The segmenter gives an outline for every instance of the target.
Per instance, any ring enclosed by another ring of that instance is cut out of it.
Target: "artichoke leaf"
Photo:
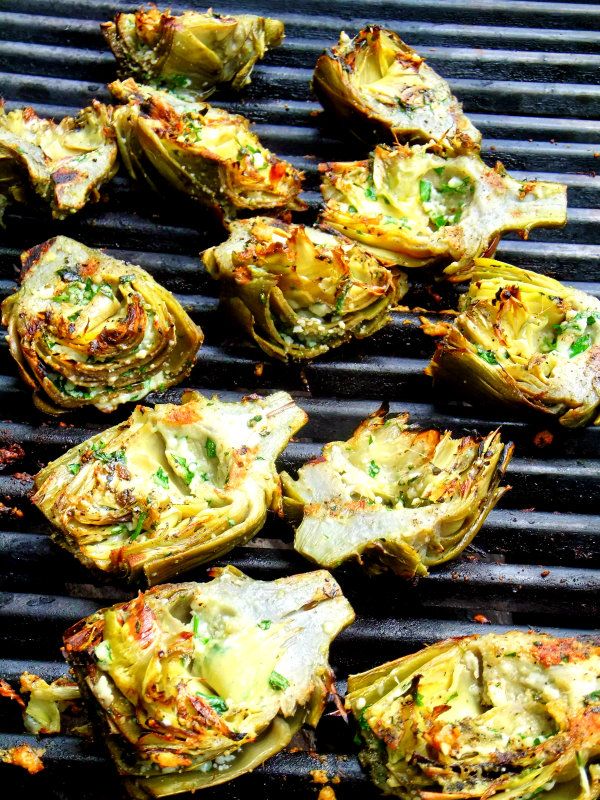
[[[377,146],[367,161],[323,164],[319,167],[323,175],[321,189],[325,203],[320,222],[325,229],[333,229],[358,242],[388,265],[422,267],[440,263],[446,267],[445,273],[450,280],[458,280],[475,257],[481,256],[503,232],[521,231],[525,236],[530,229],[541,226],[563,226],[566,221],[566,187],[562,184],[540,181],[518,181],[509,176],[500,163],[491,169],[474,153],[454,157],[438,155],[428,146]]]
[[[322,566],[333,569],[352,557],[375,573],[389,570],[403,577],[426,575],[429,567],[449,560],[460,554],[478,532],[490,511],[508,489],[499,485],[512,454],[512,445],[504,445],[497,430],[484,438],[468,437],[454,439],[449,432],[441,433],[435,430],[414,430],[406,413],[384,421],[383,409],[363,422],[348,441],[325,444],[321,457],[300,467],[297,480],[282,472],[285,513],[297,525],[294,546],[299,553]]]
[[[478,259],[464,274],[473,280],[459,302],[460,311],[445,337],[439,343],[428,370],[436,382],[449,382],[468,392],[511,407],[530,409],[557,417],[560,423],[568,427],[574,427],[597,421],[600,402],[600,300],[543,275],[489,259]]]
[[[313,358],[355,337],[364,339],[388,323],[390,307],[404,295],[408,288],[404,273],[392,273],[358,245],[342,237],[334,236],[304,225],[288,224],[271,218],[256,217],[231,223],[229,240],[204,252],[204,265],[211,276],[221,281],[223,301],[260,347],[270,355],[283,360]]]
[[[20,682],[20,692],[29,694],[28,702],[23,712],[24,724],[27,731],[35,735],[42,734],[54,734],[61,732],[61,713],[70,706],[72,702],[80,699],[80,690],[76,683],[66,677],[61,677],[49,684],[42,677],[26,672],[21,675]]]
[[[224,402],[193,392],[185,392],[182,405],[164,404],[152,408],[139,406],[127,420],[88,439],[42,469],[35,478],[36,492],[32,500],[57,529],[55,538],[87,566],[132,577],[142,574],[151,584],[215,558],[252,538],[263,527],[268,509],[280,510],[281,488],[274,462],[295,432],[306,422],[306,416],[284,391],[262,398],[253,395],[238,402]]]
[[[157,190],[164,183],[210,208],[225,221],[235,218],[241,211],[265,208],[303,210],[307,207],[297,196],[301,190],[303,174],[287,162],[278,158],[262,145],[244,116],[233,114],[200,101],[183,99],[171,93],[136,84],[133,79],[112,82],[108,88],[123,105],[116,108],[113,114],[118,146],[126,168],[133,180],[144,180]]]
[[[98,200],[100,187],[114,176],[118,170],[116,141],[110,118],[111,109],[95,100],[74,118],[66,117],[59,123],[38,117],[32,107],[5,112],[0,101],[0,190],[5,204],[13,200],[25,203],[29,188],[49,205],[53,216],[58,219],[64,219],[83,208],[89,200]]]
[[[210,8],[207,12],[186,11],[179,15],[172,15],[169,10],[162,12],[155,7],[149,9],[141,8],[132,13],[117,13],[113,21],[101,24],[102,33],[117,60],[121,77],[131,76],[151,85],[202,98],[210,96],[217,87],[228,85],[235,89],[240,89],[249,83],[254,65],[268,50],[282,43],[284,36],[284,25],[280,20],[252,15],[229,16],[216,14]]]
[[[121,403],[140,399],[151,391],[175,385],[190,373],[203,338],[200,328],[194,324],[176,299],[140,267],[117,260],[66,237],[59,236],[22,253],[21,287],[2,303],[2,322],[8,329],[9,347],[24,380],[33,391],[35,404],[47,413],[58,414],[85,405],[93,405],[105,412],[112,411]]]
[[[359,757],[377,786],[387,794],[419,798],[445,797],[523,799],[539,794],[549,800],[592,800],[597,797],[598,780],[597,760],[600,755],[600,642],[593,640],[560,639],[543,633],[513,631],[502,634],[493,634],[442,641],[417,652],[358,675],[349,676],[346,706],[356,717],[365,746]]]
[[[213,571],[212,582],[157,586],[130,601],[96,613],[74,625],[65,633],[65,654],[119,770],[133,797],[162,797],[221,783],[251,770],[287,745],[302,724],[316,725],[334,684],[328,661],[329,643],[354,620],[353,611],[334,579],[324,570],[270,581],[252,580],[231,566]]]
[[[323,53],[317,61],[312,84],[313,90],[325,108],[337,115],[359,135],[372,139],[375,133],[380,141],[382,135],[389,141],[411,142],[426,144],[432,141],[441,154],[456,155],[480,150],[481,134],[464,114],[461,105],[451,92],[449,85],[411,48],[395,32],[376,26],[367,26],[352,39],[342,32],[338,45]]]

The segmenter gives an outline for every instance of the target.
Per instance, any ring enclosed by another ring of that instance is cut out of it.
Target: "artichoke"
[[[113,119],[119,148],[125,167],[133,179],[143,179],[158,192],[164,182],[209,207],[224,220],[232,219],[243,209],[282,208],[302,210],[307,206],[296,197],[300,193],[303,174],[262,146],[246,118],[200,102],[184,100],[171,93],[140,86],[130,79],[111,83],[109,87],[114,96],[126,104],[115,109]]]
[[[179,91],[189,91],[200,97],[209,97],[218,85],[230,85],[236,90],[248,84],[255,63],[264,56],[268,49],[278,46],[284,38],[284,24],[279,20],[251,15],[227,16],[216,14],[210,9],[206,12],[186,11],[177,17],[168,11],[161,12],[155,7],[148,9],[141,8],[133,13],[117,13],[113,21],[101,25],[102,33],[117,60],[122,77],[132,76],[144,82]]]
[[[204,252],[203,261],[211,277],[222,280],[223,298],[232,313],[265,352],[277,358],[312,358],[355,337],[363,338],[377,331],[389,321],[388,308],[408,291],[405,276],[401,273],[394,275],[361,247],[347,240],[303,225],[289,224],[270,218],[257,217],[231,223],[229,240]]]
[[[186,583],[156,587],[128,602],[99,611],[76,624],[65,634],[65,654],[98,721],[119,772],[127,777],[128,788],[135,798],[158,798],[220,784],[250,771],[286,746],[304,723],[315,726],[333,687],[333,675],[328,663],[328,649],[335,636],[352,622],[355,614],[329,573],[320,571],[268,581],[252,580],[231,566],[214,571],[215,579],[208,583]]]
[[[539,181],[517,181],[507,174],[501,164],[489,169],[477,154],[443,157],[420,145],[390,147],[378,145],[367,161],[323,164],[320,168],[324,174],[322,192],[326,205],[321,218],[322,226],[336,230],[359,242],[385,263],[407,267],[421,267],[439,263],[447,265],[446,273],[452,280],[454,272],[485,252],[502,232],[517,230],[526,233],[536,226],[562,226],[566,220],[566,185]]]
[[[34,390],[34,403],[47,413],[56,414],[81,406],[93,405],[105,412],[113,411],[120,403],[140,399],[151,391],[174,385],[190,374],[203,333],[191,320],[176,299],[141,268],[115,259],[66,237],[59,236],[24,252],[21,257],[23,267],[21,288],[2,302],[2,322],[8,329],[9,347],[24,380]]]
[[[54,734],[61,732],[61,712],[65,711],[74,701],[80,699],[80,692],[77,684],[67,677],[61,677],[49,684],[39,676],[26,672],[21,675],[20,682],[20,689],[22,693],[29,693],[29,700],[23,713],[24,725],[27,731],[35,735],[41,734]]]
[[[478,259],[468,273],[473,279],[468,290],[460,299],[460,313],[439,344],[429,368],[435,380],[449,381],[474,393],[512,407],[525,407],[556,416],[563,425],[573,427],[600,420],[597,415],[600,404],[600,300],[583,292],[570,288],[551,278],[490,259]]]
[[[31,107],[6,113],[0,100],[0,222],[2,209],[12,200],[25,202],[30,188],[49,205],[53,216],[58,219],[63,219],[83,208],[88,201],[99,199],[99,188],[114,176],[117,170],[117,147],[110,119],[110,109],[95,100],[74,118],[66,117],[59,123],[38,117]]]
[[[281,488],[274,462],[295,432],[306,422],[306,416],[284,391],[262,398],[253,395],[238,402],[224,402],[193,392],[185,392],[182,405],[164,404],[152,408],[139,406],[127,420],[88,439],[42,469],[35,478],[36,493],[31,499],[57,529],[56,540],[89,567],[130,577],[143,573],[150,585],[219,556],[252,538],[263,527],[268,509],[278,510],[281,503]]]
[[[445,640],[413,654],[349,678],[346,705],[356,716],[365,747],[360,757],[376,785],[386,794],[418,800],[456,800],[460,798],[497,798],[501,800],[525,800],[539,795],[550,800],[595,800],[600,792],[600,642],[560,638],[533,632],[512,632]]]
[[[426,575],[428,566],[440,564],[459,555],[479,531],[489,512],[508,489],[499,485],[512,454],[512,445],[503,445],[498,430],[483,438],[470,436],[454,439],[449,432],[416,429],[408,424],[408,413],[384,420],[386,411],[385,406],[362,423],[348,441],[326,443],[321,457],[301,467],[295,480],[283,472],[284,511],[292,521],[298,524],[294,546],[299,553],[322,566],[333,568],[353,557],[374,573],[390,570],[403,577]]]
[[[481,134],[464,114],[461,105],[451,92],[449,85],[411,48],[393,31],[374,26],[367,26],[352,40],[342,31],[337,47],[323,53],[318,59],[313,78],[313,90],[325,108],[331,110],[358,133],[376,134],[392,141],[428,143],[432,140],[440,152],[453,155],[480,150]]]

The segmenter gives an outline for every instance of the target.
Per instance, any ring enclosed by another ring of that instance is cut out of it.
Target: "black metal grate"
[[[434,397],[423,371],[433,345],[420,331],[418,314],[398,314],[389,329],[358,345],[349,345],[302,368],[271,363],[220,320],[215,286],[201,271],[196,252],[224,237],[203,212],[134,193],[122,174],[108,188],[110,200],[64,223],[52,223],[27,212],[11,212],[0,236],[0,294],[11,291],[19,252],[61,231],[140,264],[177,295],[206,332],[206,343],[188,385],[228,393],[283,387],[295,393],[311,420],[281,461],[288,468],[297,466],[327,439],[347,437],[357,422],[387,398],[393,411],[408,410],[415,422],[484,433],[501,422],[518,447],[508,474],[514,488],[492,514],[467,555],[412,586],[388,578],[368,580],[351,568],[338,576],[359,618],[333,645],[333,662],[340,678],[441,637],[491,630],[472,621],[475,614],[485,614],[499,630],[519,625],[585,631],[598,628],[600,576],[600,428],[573,432],[552,429],[553,443],[542,450],[533,443],[536,432],[552,427],[545,421],[502,420],[485,410]],[[516,176],[563,180],[569,185],[569,224],[564,230],[534,232],[530,241],[505,240],[498,253],[505,260],[544,271],[600,297],[599,179],[594,173],[600,166],[600,6],[594,3],[505,0],[350,0],[334,3],[300,0],[292,5],[271,0],[223,3],[221,10],[271,14],[285,20],[288,39],[255,70],[252,86],[240,96],[221,96],[214,101],[250,116],[266,145],[305,170],[310,220],[318,204],[318,161],[364,157],[364,149],[352,141],[338,141],[336,126],[320,115],[307,87],[313,65],[321,48],[336,41],[341,27],[352,33],[369,21],[393,27],[447,78],[484,136],[486,159],[500,158]],[[0,443],[21,442],[26,457],[0,474],[0,497],[6,506],[0,515],[0,675],[13,680],[26,668],[50,679],[65,671],[58,649],[62,630],[87,613],[126,595],[122,587],[100,584],[48,541],[43,520],[28,503],[29,473],[70,446],[126,414],[125,409],[109,417],[89,412],[57,422],[35,414],[3,341],[0,345]],[[0,12],[0,93],[11,107],[32,103],[40,113],[58,117],[86,105],[92,97],[109,99],[103,84],[114,77],[114,60],[101,39],[98,23],[135,4],[103,0],[3,0]],[[325,755],[323,764],[305,751],[281,754],[250,776],[204,795],[209,798],[316,796],[307,771],[321,767],[343,779],[336,789],[339,798],[378,796],[359,770],[349,732],[340,720],[326,716],[318,729],[317,750]],[[104,800],[120,793],[102,753],[78,739],[62,736],[45,740],[47,770],[31,779],[12,767],[2,771],[2,797],[33,790],[49,800]],[[290,530],[272,519],[252,545],[232,552],[230,561],[255,577],[272,578],[310,567],[290,549]],[[0,704],[0,748],[25,740],[18,712],[7,702]],[[416,305],[437,305],[424,286],[412,293]],[[186,7],[206,7],[195,0]]]

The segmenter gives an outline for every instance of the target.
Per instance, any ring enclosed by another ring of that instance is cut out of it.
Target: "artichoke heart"
[[[374,26],[366,26],[351,40],[343,31],[337,46],[323,53],[318,59],[313,78],[313,90],[325,108],[335,113],[358,134],[373,138],[373,134],[391,141],[428,143],[432,140],[440,152],[452,155],[480,150],[481,134],[464,114],[460,102],[452,95],[449,85],[410,47],[393,31]]]
[[[325,204],[320,223],[327,229],[332,228],[357,241],[387,264],[409,267],[422,267],[440,263],[446,266],[446,275],[453,281],[455,272],[486,252],[498,235],[508,231],[520,231],[526,234],[533,227],[565,225],[566,219],[566,185],[540,181],[518,181],[509,176],[499,162],[494,168],[488,167],[476,153],[445,158],[422,145],[399,146],[377,146],[367,161],[323,164],[319,167],[323,174],[322,192]]]
[[[355,619],[353,611],[334,579],[324,570],[268,581],[253,580],[230,566],[213,571],[214,579],[207,583],[186,583],[158,586],[123,604],[101,610],[73,626],[65,635],[65,654],[81,686],[120,774],[126,776],[129,791],[135,798],[159,798],[223,783],[250,771],[286,746],[303,724],[317,725],[329,693],[335,689],[327,655],[332,639]]]
[[[321,456],[301,467],[296,480],[282,472],[285,513],[297,526],[294,547],[299,553],[322,566],[333,568],[354,557],[373,574],[389,570],[403,577],[427,575],[429,566],[440,564],[459,555],[479,531],[488,514],[508,488],[498,486],[512,454],[512,444],[504,445],[497,430],[484,438],[470,436],[455,439],[447,432],[414,429],[407,413],[386,419],[384,407],[362,423],[348,441],[326,443]]]
[[[581,291],[568,287],[549,277],[490,259],[477,259],[467,274],[473,278],[469,288],[459,301],[460,313],[438,346],[428,370],[435,380],[448,381],[467,391],[512,407],[524,407],[556,416],[561,424],[571,428],[600,420],[598,413],[600,402],[600,300]]]
[[[281,488],[274,462],[295,432],[306,422],[306,416],[284,391],[262,398],[253,395],[238,402],[224,402],[193,392],[185,392],[182,405],[164,404],[152,408],[139,406],[127,420],[88,439],[42,469],[35,478],[36,493],[31,499],[57,529],[56,540],[89,567],[136,578],[141,572],[151,584],[218,557],[252,538],[263,527],[268,509],[280,510]]]
[[[233,114],[200,101],[184,100],[171,93],[136,84],[132,79],[110,83],[109,87],[114,96],[125,104],[115,109],[113,119],[119,150],[128,173],[134,180],[145,180],[156,192],[165,183],[205,205],[226,221],[237,216],[241,210],[271,208],[303,210],[307,207],[297,196],[301,190],[303,174],[287,162],[278,158],[262,145],[245,117]]]
[[[105,412],[113,411],[120,403],[138,400],[153,390],[166,388],[183,380],[190,372],[203,336],[176,299],[140,267],[115,259],[66,237],[59,236],[24,252],[21,257],[23,268],[20,288],[2,303],[2,323],[7,326],[10,351],[24,380],[33,391],[35,404],[46,413],[59,414],[77,407],[92,405]]]
[[[2,209],[11,201],[26,202],[31,190],[50,206],[52,217],[63,219],[83,208],[89,200],[99,200],[99,188],[114,176],[118,170],[116,141],[110,118],[111,109],[94,100],[74,118],[66,117],[59,123],[38,116],[31,107],[6,112],[0,100],[0,223]]]
[[[222,282],[222,297],[227,306],[260,347],[271,356],[285,360],[289,357],[300,359],[312,358],[355,337],[363,338],[377,331],[389,321],[388,309],[409,289],[404,274],[399,272],[394,275],[373,256],[351,241],[304,225],[284,223],[270,218],[257,217],[231,223],[229,240],[203,253],[204,264],[210,275]]]
[[[278,46],[284,39],[284,25],[280,20],[251,15],[230,16],[215,14],[210,8],[207,12],[187,11],[177,16],[154,7],[149,9],[140,8],[133,13],[117,13],[113,21],[101,25],[102,32],[118,63],[120,73],[123,77],[132,76],[142,81],[176,91],[192,92],[199,97],[208,97],[220,85],[229,85],[238,90],[250,82],[250,76],[256,62],[264,56],[268,49]]]
[[[416,800],[451,800],[467,799],[526,800],[537,796],[551,800],[594,800],[600,796],[600,640],[559,638],[543,633],[512,631],[505,633],[445,640],[424,649],[349,678],[346,706],[355,715],[364,746],[359,758],[383,793]]]

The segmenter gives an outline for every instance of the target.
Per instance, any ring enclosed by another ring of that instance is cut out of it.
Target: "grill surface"
[[[202,211],[134,193],[123,174],[108,187],[109,202],[86,210],[68,223],[53,223],[26,212],[11,212],[0,240],[0,293],[11,292],[19,251],[61,232],[140,264],[177,295],[206,332],[206,343],[187,385],[227,394],[282,387],[292,391],[310,415],[310,423],[280,461],[289,470],[316,453],[324,440],[347,437],[357,423],[387,398],[393,411],[409,410],[414,422],[484,433],[499,424],[518,447],[507,476],[513,486],[465,556],[411,586],[388,578],[368,580],[352,569],[338,576],[358,615],[357,622],[333,645],[332,660],[340,678],[445,636],[531,626],[548,630],[588,632],[597,626],[600,603],[600,502],[596,491],[600,474],[600,428],[573,432],[553,429],[545,420],[504,419],[484,409],[433,396],[429,379],[422,374],[433,345],[421,332],[417,314],[397,314],[388,329],[358,345],[348,345],[302,368],[266,362],[261,377],[255,369],[264,356],[219,320],[215,286],[200,269],[196,252],[225,237]],[[223,3],[219,10],[272,14],[286,21],[287,40],[255,69],[252,85],[239,97],[219,95],[215,102],[250,116],[265,144],[306,171],[307,221],[312,219],[318,203],[318,161],[364,157],[364,147],[336,138],[336,125],[315,113],[320,108],[310,97],[308,83],[318,52],[335,41],[342,26],[351,34],[368,21],[393,27],[447,78],[484,136],[486,159],[500,158],[516,176],[562,180],[569,185],[569,223],[563,231],[535,231],[530,240],[506,239],[499,250],[500,258],[543,271],[600,297],[598,221],[600,134],[598,69],[600,65],[600,6],[590,3],[501,0],[362,0],[333,4],[318,0],[299,0],[292,6],[272,0]],[[126,409],[108,417],[90,411],[57,423],[34,412],[3,341],[0,345],[0,443],[21,442],[26,458],[0,473],[0,497],[8,507],[0,516],[0,675],[14,681],[25,668],[51,680],[65,671],[58,649],[62,630],[81,617],[128,594],[122,587],[99,583],[49,541],[43,519],[28,503],[29,473],[77,442],[126,415]],[[134,5],[102,0],[4,0],[0,14],[0,92],[12,107],[30,103],[41,113],[59,117],[86,105],[91,98],[109,99],[103,84],[115,76],[114,60],[101,39],[98,23]],[[206,798],[242,798],[253,792],[268,798],[316,796],[307,771],[321,767],[343,779],[336,789],[339,798],[378,796],[359,770],[349,730],[338,718],[324,717],[316,739],[323,764],[307,751],[280,754],[252,775],[206,794]],[[34,789],[49,800],[100,800],[120,793],[102,752],[76,738],[62,736],[45,739],[47,770],[31,779],[14,768],[2,769],[3,797]],[[254,577],[271,578],[311,568],[290,549],[290,530],[273,518],[252,545],[234,550],[229,561]],[[7,701],[0,704],[0,747],[26,741],[18,712]],[[534,445],[534,434],[551,427],[555,439],[543,450]],[[436,305],[424,286],[413,291],[414,305]],[[478,612],[494,624],[482,627],[472,620]],[[204,568],[186,577],[203,579]],[[155,399],[178,398],[178,390]]]

